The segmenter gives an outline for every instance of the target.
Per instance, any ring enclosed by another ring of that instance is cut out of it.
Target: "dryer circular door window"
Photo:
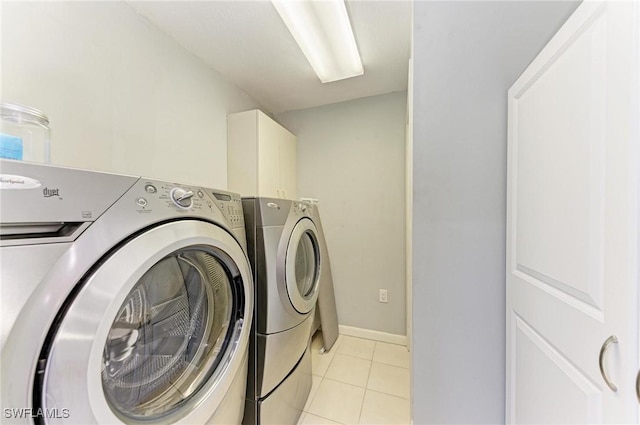
[[[245,356],[250,328],[243,323],[251,319],[252,301],[250,269],[241,247],[227,232],[209,223],[186,220],[158,226],[125,243],[106,258],[84,280],[77,294],[70,300],[43,353],[42,381],[34,393],[35,404],[47,409],[64,406],[69,412],[70,418],[79,423],[175,423],[206,423],[223,399]]]
[[[317,300],[319,287],[321,259],[316,227],[311,220],[306,218],[299,221],[295,226],[291,234],[286,254],[285,275],[287,293],[292,304],[296,311],[302,314],[306,314],[312,310]]]

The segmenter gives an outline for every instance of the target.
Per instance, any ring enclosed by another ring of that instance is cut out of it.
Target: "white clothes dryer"
[[[241,200],[238,194],[141,178],[5,160],[1,160],[0,212],[1,308],[1,376],[0,401],[4,423],[67,424],[110,424],[125,423],[170,424],[241,423],[244,407],[250,327],[253,311],[252,275],[245,250],[246,244]]]
[[[254,272],[256,303],[250,343],[250,362],[244,425],[264,425],[268,424],[295,425],[304,406],[311,387],[311,363],[309,343],[312,324],[321,278],[328,264],[322,257],[322,252],[326,252],[324,238],[319,230],[317,209],[313,203],[271,198],[243,198],[243,208],[247,230],[248,253]]]

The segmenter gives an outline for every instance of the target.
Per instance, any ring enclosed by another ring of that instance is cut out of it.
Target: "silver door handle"
[[[608,349],[612,343],[618,343],[618,339],[615,335],[611,335],[610,337],[606,339],[601,348],[599,355],[599,366],[600,372],[606,384],[613,392],[617,392],[617,387],[607,376],[604,370],[603,362],[605,354]]]

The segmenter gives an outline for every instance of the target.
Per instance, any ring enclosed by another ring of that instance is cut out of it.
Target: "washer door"
[[[294,226],[287,248],[285,262],[286,275],[285,276],[287,292],[292,305],[300,314],[305,314],[312,310],[317,300],[320,276],[320,268],[321,260],[316,227],[310,219],[304,217]]]
[[[246,258],[239,244],[225,231],[211,224],[198,221],[179,221],[165,224],[150,230],[124,244],[91,272],[61,318],[51,340],[41,387],[42,407],[47,411],[67,409],[68,417],[62,419],[75,423],[175,423],[204,423],[213,415],[238,371],[246,352],[250,322],[252,309],[251,276]]]

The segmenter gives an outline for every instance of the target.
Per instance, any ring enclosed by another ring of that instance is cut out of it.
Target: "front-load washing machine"
[[[309,342],[314,310],[318,296],[319,283],[328,263],[322,257],[324,238],[316,224],[319,218],[316,208],[312,203],[271,198],[243,198],[243,208],[247,230],[247,248],[254,274],[256,302],[250,344],[249,376],[248,381],[244,425],[259,424],[295,425],[304,406],[311,387],[311,362],[309,350]]]
[[[112,424],[116,423],[151,424],[238,424],[242,419],[245,395],[249,337],[253,311],[252,275],[245,249],[245,233],[240,196],[232,193],[129,176],[93,172],[6,160],[0,160],[0,206],[1,314],[1,404],[4,423]]]

